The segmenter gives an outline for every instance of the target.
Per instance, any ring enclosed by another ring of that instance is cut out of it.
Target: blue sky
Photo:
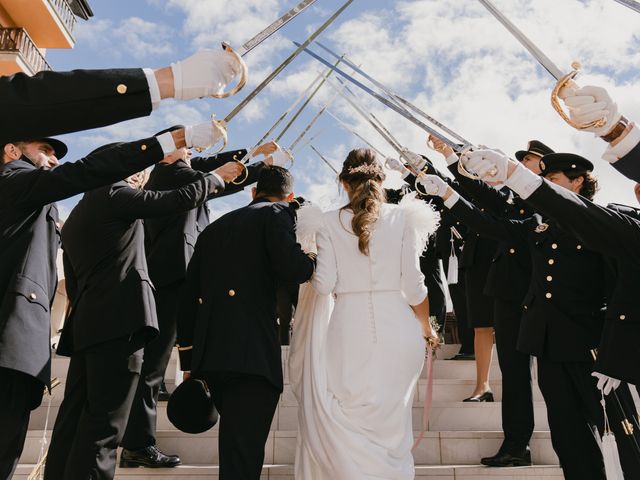
[[[558,150],[577,152],[596,162],[602,188],[598,200],[635,204],[631,184],[599,159],[605,145],[590,135],[571,130],[551,109],[548,97],[554,82],[477,2],[470,0],[414,0],[408,1],[356,0],[320,39],[341,53],[346,53],[364,69],[473,142],[514,152],[536,137]],[[187,56],[200,47],[218,48],[220,40],[229,40],[233,46],[243,43],[297,2],[293,0],[95,0],[90,3],[95,16],[86,23],[79,19],[74,50],[49,50],[46,57],[55,69],[130,67],[160,67]],[[579,82],[606,85],[626,116],[640,119],[639,82],[640,42],[635,32],[640,31],[640,16],[611,0],[494,0],[558,65],[567,66],[575,59],[582,60],[586,74]],[[289,40],[302,40],[342,4],[341,0],[320,0],[311,8],[245,57],[250,70],[250,82],[241,93],[227,100],[200,100],[188,102],[167,102],[150,117],[126,122],[121,125],[63,136],[70,148],[68,159],[79,158],[104,142],[139,139],[175,123],[189,124],[206,120],[211,112],[222,118],[294,49]],[[251,147],[320,71],[321,67],[303,54],[229,126],[229,148]],[[307,147],[296,152],[295,175],[297,192],[327,207],[341,201],[334,174]],[[338,167],[349,150],[362,144],[324,115],[309,135],[318,135],[314,145]],[[422,131],[363,95],[361,99],[408,148],[430,155],[443,165],[437,154],[427,151]],[[338,101],[331,109],[389,156],[394,152],[343,102]],[[280,143],[287,147],[329,98],[331,90],[325,87]],[[210,206],[216,216],[248,202],[247,192],[213,202]],[[78,198],[61,202],[63,213],[73,207]],[[399,180],[390,174],[391,184]]]

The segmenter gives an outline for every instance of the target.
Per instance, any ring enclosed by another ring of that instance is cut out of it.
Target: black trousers
[[[546,405],[553,447],[559,458],[566,480],[605,480],[603,460],[596,436],[602,434],[604,418],[600,402],[601,398],[596,379],[592,377],[593,362],[553,362],[547,359],[538,357],[538,380]],[[617,442],[622,468],[626,478],[640,478],[640,462],[632,445],[622,428],[620,416],[611,393],[606,399],[607,413]],[[616,396],[625,403],[632,402],[630,391],[625,383],[616,392]]]
[[[144,349],[144,360],[140,377],[125,433],[122,442],[122,447],[131,450],[137,450],[156,444],[157,403],[160,389],[172,351],[176,341],[176,322],[179,306],[183,281],[179,281],[167,287],[161,287],[157,289],[155,296],[159,330],[158,336],[148,343]]]
[[[7,480],[11,478],[22,453],[27,433],[31,410],[35,408],[41,403],[44,387],[42,383],[29,375],[10,369],[0,368],[0,424],[1,428],[0,441],[0,480]]]
[[[494,299],[494,322],[497,356],[502,375],[502,400],[501,407],[504,438],[500,451],[515,455],[521,454],[528,445],[534,429],[534,416],[531,371],[531,355],[520,352],[516,349],[522,313],[522,308],[519,303],[498,299]]]
[[[449,290],[458,328],[458,335],[461,343],[460,354],[474,354],[475,350],[474,341],[475,334],[474,330],[470,328],[467,316],[466,287],[464,272],[458,269],[458,283],[448,285]],[[449,258],[443,259],[443,266],[446,278],[448,274],[448,266]]]
[[[73,354],[69,367],[64,398],[55,423],[45,469],[45,480],[101,480],[114,479],[116,464],[116,451],[124,433],[142,366],[142,349],[127,338],[102,343]]]
[[[263,466],[265,446],[281,391],[262,377],[230,373],[200,374],[209,384],[216,407],[220,415],[219,426],[219,438],[220,480],[259,480]]]

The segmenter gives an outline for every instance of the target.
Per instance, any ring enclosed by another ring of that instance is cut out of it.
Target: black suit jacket
[[[185,278],[188,264],[191,258],[198,235],[209,225],[209,209],[206,202],[191,210],[147,219],[145,223],[145,242],[149,273],[154,284],[158,288],[170,285]],[[148,182],[145,188],[152,190],[168,190],[178,188],[201,177],[203,172],[210,172],[230,161],[244,157],[246,150],[226,152],[211,157],[203,158],[198,157],[191,160],[191,168],[182,160],[169,165],[159,163],[152,171]],[[264,162],[257,162],[248,167],[248,178],[239,185],[232,184],[218,185],[217,191],[212,193],[208,199],[235,193],[256,181],[264,166]]]
[[[280,344],[278,334],[276,306],[276,291],[279,284],[288,282],[300,284],[308,280],[314,272],[314,260],[303,252],[295,237],[295,212],[285,203],[274,203],[258,200],[245,207],[229,213],[214,222],[200,235],[188,269],[184,300],[178,318],[178,340],[182,370],[192,370],[195,376],[200,372],[230,372],[262,376],[278,388],[283,388]],[[217,271],[224,271],[225,275],[216,275]]]
[[[628,154],[612,164],[614,168],[627,177],[637,182],[640,182],[640,142]]]
[[[152,284],[147,271],[144,244],[144,231],[141,219],[165,215],[170,212],[188,211],[203,203],[212,187],[212,177],[200,175],[199,179],[176,190],[162,191],[151,191],[132,188],[127,182],[123,181],[86,193],[70,214],[62,230],[65,274],[71,308],[56,353],[68,356],[75,352],[102,342],[127,336],[137,336],[140,340],[133,343],[141,346],[158,332],[157,319]]]
[[[600,342],[604,317],[604,306],[606,302],[605,264],[601,255],[588,249],[574,236],[551,221],[547,221],[537,214],[525,220],[507,220],[482,211],[461,197],[451,209],[453,214],[475,230],[486,236],[512,243],[517,248],[526,250],[531,254],[532,270],[529,287],[523,302],[523,315],[519,334],[518,349],[525,353],[548,358],[554,361],[588,361],[592,359],[591,352]]]
[[[46,384],[50,382],[50,310],[57,284],[56,257],[60,237],[57,210],[54,202],[117,180],[143,169],[163,158],[162,148],[154,137],[145,140],[129,143],[91,155],[74,163],[68,162],[50,170],[37,169],[30,162],[19,160],[0,166],[0,290],[2,297],[0,308],[0,367],[9,368],[31,375]]]
[[[597,370],[607,375],[638,385],[640,381],[640,306],[638,302],[640,270],[640,263],[633,256],[640,244],[640,213],[637,209],[627,206],[612,204],[605,208],[567,190],[545,181],[527,200],[536,208],[550,215],[566,229],[578,236],[585,245],[608,256],[614,273],[614,280],[610,289],[606,313],[606,322],[599,350]]]
[[[150,114],[152,108],[148,84],[142,69],[111,69],[109,70],[76,70],[68,72],[42,71],[31,77],[23,73],[0,77],[0,104],[3,108],[4,115],[0,117],[0,144],[56,135],[95,128]]]

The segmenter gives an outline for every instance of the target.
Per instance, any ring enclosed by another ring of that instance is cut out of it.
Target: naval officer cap
[[[544,156],[540,161],[541,175],[544,176],[554,172],[562,172],[566,173],[571,172],[579,174],[593,171],[593,163],[583,157],[582,156],[570,153],[552,153]]]
[[[167,416],[171,423],[179,430],[186,433],[195,434],[202,433],[212,428],[218,422],[218,413],[215,407],[211,393],[207,384],[204,380],[195,378],[189,378],[177,387],[170,397],[167,406]]]
[[[515,156],[518,161],[523,161],[525,156],[530,154],[541,157],[555,152],[543,143],[537,140],[531,140],[527,146],[527,150],[521,150],[516,152]]]

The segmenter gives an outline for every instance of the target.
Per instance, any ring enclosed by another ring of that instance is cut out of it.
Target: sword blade
[[[478,0],[531,54],[556,80],[560,80],[566,73],[559,69],[555,63],[548,57],[517,27],[503,14],[497,9],[490,0]]]
[[[640,13],[640,2],[633,0],[614,0],[621,4],[639,13]]]
[[[293,151],[301,140],[302,140],[315,124],[326,110],[331,106],[336,99],[338,95],[336,92],[329,100],[317,113],[310,122],[303,130],[290,146],[288,150]]]
[[[299,47],[283,62],[279,66],[239,104],[224,118],[223,123],[227,124],[273,80],[277,76],[312,42],[337,19],[337,17],[355,0],[348,0],[327,20]]]
[[[238,53],[242,56],[244,56],[279,30],[318,0],[303,0],[297,5],[245,43],[243,44]]]
[[[336,116],[331,111],[327,110],[327,114],[328,114],[344,129],[349,132],[364,143],[373,150],[379,155],[384,158],[388,157],[385,155],[372,144],[361,135]]]
[[[410,114],[407,110],[401,107],[384,97],[380,95],[368,87],[339,68],[332,66],[329,62],[319,55],[305,47],[304,51],[319,62],[335,70],[335,72],[383,104],[426,132],[433,135],[437,138],[441,140],[455,151],[460,152],[465,148],[472,145],[463,145],[462,147],[455,142],[446,137],[441,133]]]
[[[329,68],[324,75],[321,81],[303,104],[294,115],[282,131],[275,140],[276,142],[280,141],[302,112],[309,104],[316,94],[317,94],[324,84],[329,76],[334,72]],[[337,59],[339,60],[334,64],[336,66],[340,63],[341,59]]]
[[[394,92],[383,84],[372,77],[344,56],[343,59],[343,63],[351,68],[384,92],[388,97],[401,107],[407,107],[417,114],[424,118],[434,125],[464,144],[472,144],[465,139],[407,100]],[[315,43],[321,48],[331,55],[337,58],[337,54],[317,40]]]
[[[316,149],[311,143],[309,146],[320,158],[326,165],[338,175],[339,173],[337,169]]]

